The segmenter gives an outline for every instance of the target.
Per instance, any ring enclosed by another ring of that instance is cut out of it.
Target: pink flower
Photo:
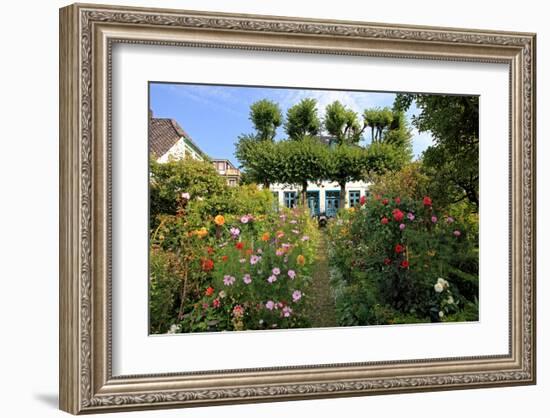
[[[389,221],[388,218],[384,217],[381,219],[381,223],[384,225],[388,224]]]
[[[261,257],[254,255],[252,255],[250,259],[250,264],[253,265],[257,264],[261,259]]]
[[[309,236],[305,235],[300,239],[303,241],[307,241],[309,240]]]
[[[275,275],[276,276],[280,274],[280,269],[277,267],[273,268],[272,271],[273,275]]]
[[[221,304],[220,300],[217,298],[215,299],[214,299],[212,303],[214,308],[219,308]]]
[[[238,317],[242,317],[244,313],[244,308],[240,305],[236,305],[233,309],[232,313],[234,314],[232,315],[238,318]]]
[[[270,283],[272,283],[276,281],[277,279],[278,278],[274,275],[272,275],[268,277],[267,281]]]
[[[272,300],[268,300],[270,301],[267,301],[265,305],[266,309],[271,310],[273,310],[275,308],[275,304]]]
[[[456,230],[453,232],[454,236],[458,237],[461,236],[461,231],[457,230]]]
[[[296,276],[296,272],[293,270],[289,270],[288,273],[287,273],[290,279],[294,279]]]
[[[411,221],[413,221],[415,219],[415,215],[413,213],[409,212],[407,215],[407,218]]]
[[[439,219],[435,216],[432,216],[431,219],[432,223],[436,223],[438,220]]]
[[[189,200],[190,200],[190,194],[186,192],[185,192],[181,194],[182,199]]]
[[[249,222],[250,218],[249,219],[248,215],[245,215],[240,218],[241,223],[245,224]]]
[[[454,218],[450,216],[449,215],[446,219],[447,223],[449,223],[449,224],[454,222]]]
[[[292,294],[293,303],[294,302],[296,302],[300,300],[302,296],[302,294],[300,290],[295,290]]]
[[[402,223],[402,224],[399,225],[400,230],[404,230],[406,226],[406,225]]]
[[[235,278],[235,277],[229,275],[225,275],[223,279],[223,281],[224,285],[229,286],[233,285],[236,279]]]
[[[245,274],[243,278],[243,282],[246,284],[250,284],[252,281],[250,274]]]
[[[231,227],[230,229],[230,233],[233,238],[237,238],[240,234],[240,229],[235,227]]]
[[[258,248],[257,251],[258,254],[262,254],[263,252],[264,251],[260,248]]]
[[[292,310],[289,306],[285,306],[282,310],[282,316],[286,317],[290,317],[292,312]]]
[[[276,255],[279,256],[283,256],[285,253],[286,252],[282,249],[277,249],[276,251]]]
[[[207,309],[209,306],[209,304],[205,302],[205,303],[202,304],[203,309]]]

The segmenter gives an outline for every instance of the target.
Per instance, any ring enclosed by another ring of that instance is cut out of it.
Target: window
[[[236,180],[234,179],[229,179],[229,185],[231,186],[235,186],[236,184]]]
[[[351,207],[358,206],[360,202],[360,191],[349,191],[349,206]]]
[[[291,192],[284,192],[284,203],[287,208],[292,208],[296,207],[297,201],[297,192],[293,191]]]

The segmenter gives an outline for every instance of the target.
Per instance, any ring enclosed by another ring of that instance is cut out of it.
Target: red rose
[[[423,202],[424,206],[432,206],[432,201],[430,197],[426,196],[423,198]]]
[[[403,252],[404,251],[404,247],[400,244],[397,244],[395,247],[395,252],[398,253],[398,254]]]
[[[393,217],[396,220],[394,221],[400,222],[402,221],[404,217],[404,213],[400,210],[396,208],[392,211]]]
[[[401,267],[403,268],[407,268],[409,267],[409,263],[408,260],[403,260],[400,264]]]
[[[203,260],[202,261],[202,267],[203,271],[210,271],[214,268],[214,264],[213,260],[209,259],[205,259]]]
[[[205,294],[206,296],[210,296],[214,293],[214,289],[210,286],[206,289]]]
[[[242,242],[237,242],[235,246],[236,248],[240,250],[243,249],[244,245],[244,243]]]
[[[394,200],[396,204],[400,204],[401,202],[401,201],[400,197],[396,197]]]
[[[386,198],[382,200],[382,204],[385,205],[387,205],[389,202],[390,201]]]
[[[389,221],[388,218],[384,217],[381,219],[381,223],[385,225],[388,224]]]
[[[213,248],[209,246],[208,248],[207,246],[207,253],[209,254],[213,254],[214,250]]]
[[[360,205],[364,205],[366,202],[366,196],[361,196],[360,199]]]
[[[225,262],[226,261],[228,260],[228,256],[227,255],[223,255],[221,258],[221,260]]]
[[[384,259],[384,264],[386,265],[390,265],[392,261],[391,259],[387,258]]]

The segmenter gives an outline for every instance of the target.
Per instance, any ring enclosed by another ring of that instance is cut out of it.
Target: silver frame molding
[[[350,396],[534,384],[536,379],[535,352],[535,106],[535,34],[319,20],[295,18],[76,4],[60,9],[60,390],[60,409],[74,414],[160,408]],[[407,361],[287,367],[131,376],[113,376],[111,369],[111,185],[111,69],[112,45],[126,43],[294,52],[318,54],[379,56],[385,57],[506,63],[510,70],[510,284],[510,349],[508,355],[439,359],[412,359]]]

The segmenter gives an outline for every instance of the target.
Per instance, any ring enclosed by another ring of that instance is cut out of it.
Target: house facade
[[[222,177],[226,178],[226,181],[229,186],[237,186],[239,183],[241,174],[239,169],[234,166],[229,160],[225,159],[211,159],[212,162],[216,170]]]
[[[150,112],[149,127],[149,152],[159,162],[166,162],[190,157],[197,160],[208,160],[209,158],[185,131],[181,127],[174,119],[166,118],[154,118]]]
[[[315,216],[323,213],[330,217],[334,216],[340,207],[340,186],[336,183],[326,181],[316,183],[308,183],[307,192],[307,199],[308,207],[312,216]],[[279,207],[285,207],[289,208],[296,207],[299,202],[301,191],[301,187],[296,185],[272,184],[270,189]],[[345,207],[353,207],[359,204],[361,197],[368,195],[369,183],[363,181],[347,182],[345,189]]]

